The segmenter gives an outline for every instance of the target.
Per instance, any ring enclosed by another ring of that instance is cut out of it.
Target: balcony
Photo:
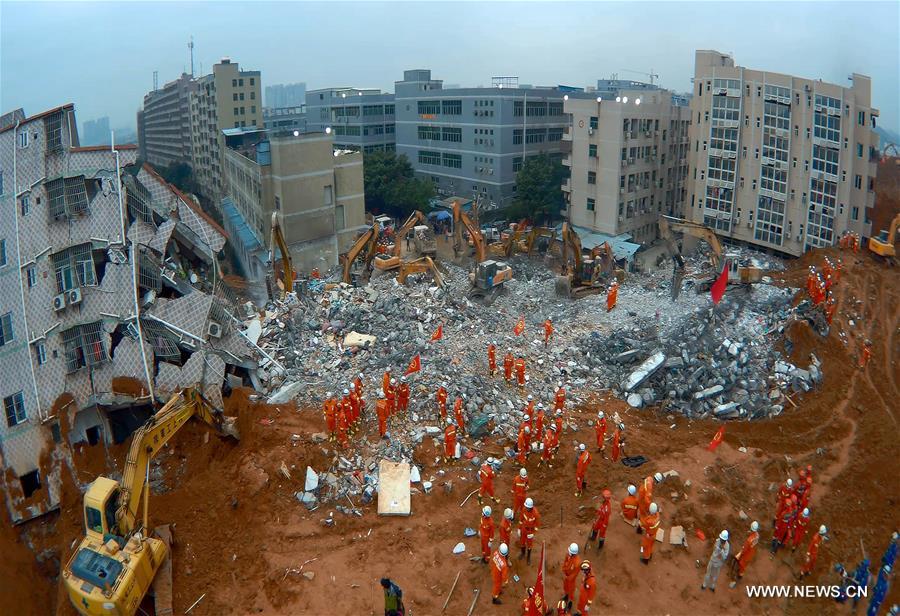
[[[572,132],[571,127],[567,127],[564,131],[562,137],[562,141],[567,141],[571,142],[572,140]]]
[[[571,180],[567,178],[561,185],[561,190],[568,193],[571,192]]]

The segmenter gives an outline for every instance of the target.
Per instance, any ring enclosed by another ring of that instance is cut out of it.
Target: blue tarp
[[[624,259],[630,262],[633,261],[634,255],[642,245],[628,241],[632,239],[632,235],[625,233],[615,236],[592,231],[586,228],[573,225],[574,230],[578,233],[583,249],[590,250],[597,246],[601,245],[605,242],[609,243],[613,251],[614,256],[617,260]],[[561,229],[561,224],[557,229]]]
[[[434,219],[439,221],[444,220],[452,219],[452,215],[448,212],[443,210],[438,210],[440,211],[435,211],[428,214],[428,218]]]

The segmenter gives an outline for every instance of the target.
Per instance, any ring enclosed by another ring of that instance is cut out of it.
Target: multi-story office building
[[[316,268],[323,271],[337,264],[339,254],[347,250],[365,224],[362,153],[334,149],[332,135],[323,133],[277,136],[246,129],[226,129],[225,175],[227,190],[222,203],[226,227],[247,278],[256,281],[263,279],[268,270],[266,250],[269,245],[272,212],[278,212],[295,268],[302,273]]]
[[[166,84],[162,88],[150,92],[144,96],[143,107],[138,113],[137,123],[140,155],[142,159],[159,168],[164,168],[174,163],[181,162],[192,164],[191,115],[191,96],[197,91],[197,83],[191,75],[184,73],[177,79]]]
[[[570,98],[564,102],[564,110],[571,118],[571,125],[563,135],[563,141],[571,141],[571,151],[563,161],[570,169],[570,176],[563,185],[567,203],[567,218],[573,225],[611,236],[629,234],[635,243],[648,243],[657,238],[657,221],[660,214],[681,215],[686,190],[689,108],[673,102],[672,93],[655,88],[607,90],[605,94],[589,100]]]
[[[270,85],[265,88],[265,98],[264,103],[266,108],[280,108],[297,107],[305,104],[306,82],[299,82],[290,84],[280,84]]]
[[[563,106],[565,96],[595,99],[596,95],[590,95],[576,89],[560,87],[520,87],[510,78],[491,87],[445,89],[441,80],[432,79],[430,70],[409,70],[404,72],[404,80],[395,82],[397,152],[406,155],[419,176],[432,180],[439,194],[467,196],[482,194],[486,208],[508,206],[515,196],[516,177],[525,157],[544,153],[562,157],[562,137],[568,122]]]
[[[353,150],[367,153],[374,151],[394,150],[395,139],[394,106],[394,95],[375,89],[345,88],[312,89],[306,93],[307,128],[311,132],[323,132],[329,128],[334,136],[334,147],[338,149]]]
[[[307,132],[307,120],[305,104],[301,104],[296,106],[280,108],[272,108],[268,107],[264,108],[263,113],[265,129],[274,135],[279,134],[287,134],[296,131],[302,133]]]
[[[223,145],[221,130],[228,128],[260,128],[264,126],[262,108],[260,71],[242,71],[236,63],[224,57],[221,62],[214,65],[213,72],[198,79],[196,92],[191,96],[191,127],[194,168],[197,181],[206,196],[217,204],[223,195],[222,172]]]
[[[135,145],[80,147],[73,106],[69,104],[28,118],[21,110],[5,115],[0,126],[0,383],[0,401],[5,415],[0,420],[0,490],[14,522],[31,518],[52,509],[59,503],[59,480],[72,444],[83,443],[85,447],[123,441],[151,415],[153,398],[164,400],[183,387],[199,386],[208,398],[220,404],[226,363],[254,371],[258,360],[231,324],[228,304],[216,298],[216,255],[225,244],[225,234],[195,203],[164,182],[148,165],[138,167]]]
[[[688,217],[716,229],[724,238],[791,255],[799,255],[811,247],[832,245],[846,229],[868,237],[870,228],[867,210],[874,205],[874,182],[878,157],[878,136],[873,130],[879,110],[872,108],[870,77],[853,73],[851,87],[736,66],[732,57],[719,51],[696,51],[693,97],[691,101],[690,157],[691,177],[688,183]]]

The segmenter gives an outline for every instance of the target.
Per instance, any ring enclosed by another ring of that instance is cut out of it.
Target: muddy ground
[[[793,263],[781,278],[802,288],[808,264],[821,262],[823,253],[843,256],[844,270],[837,292],[839,307],[830,338],[823,340],[802,323],[791,328],[792,361],[804,366],[811,351],[824,362],[825,384],[819,391],[794,396],[782,416],[761,422],[728,422],[724,442],[714,454],[705,449],[720,424],[710,421],[692,421],[657,410],[636,410],[597,391],[594,403],[568,411],[582,428],[561,438],[564,460],[548,470],[529,460],[533,497],[544,521],[537,537],[547,546],[547,599],[555,602],[562,593],[559,567],[569,542],[585,543],[600,490],[610,487],[617,508],[626,486],[655,471],[678,470],[680,477],[657,488],[664,526],[683,524],[688,535],[688,548],[660,544],[649,567],[639,563],[639,536],[616,516],[612,521],[605,550],[586,553],[598,572],[598,612],[639,614],[744,613],[841,613],[849,610],[826,600],[748,599],[741,586],[729,591],[724,572],[716,594],[699,590],[711,544],[696,537],[697,529],[711,537],[724,527],[730,529],[736,551],[747,534],[750,519],[760,520],[764,537],[745,582],[791,584],[802,555],[783,551],[773,561],[762,545],[769,541],[775,497],[771,487],[810,463],[814,469],[811,527],[824,523],[832,530],[810,583],[834,584],[833,563],[854,566],[861,558],[861,545],[873,560],[879,559],[891,531],[900,524],[896,506],[900,489],[896,450],[900,409],[900,274],[862,253],[853,255],[832,250],[815,252]],[[515,557],[511,570],[522,578],[506,587],[503,606],[491,606],[488,567],[468,559],[478,552],[477,538],[463,538],[464,527],[477,527],[480,509],[474,497],[462,508],[459,503],[477,486],[469,464],[436,465],[434,445],[429,439],[415,453],[424,478],[436,477],[434,492],[413,494],[410,518],[377,517],[374,504],[361,506],[363,517],[349,517],[325,505],[310,513],[293,496],[302,486],[305,467],[328,468],[333,457],[329,446],[312,443],[309,434],[323,430],[319,409],[272,408],[250,403],[240,389],[229,402],[228,413],[239,414],[242,439],[239,445],[208,434],[200,423],[189,423],[160,457],[166,490],[151,496],[151,522],[173,525],[175,613],[181,614],[202,595],[206,595],[190,614],[381,614],[378,578],[388,575],[403,588],[410,614],[438,615],[458,571],[462,574],[445,613],[466,615],[477,588],[481,590],[473,614],[517,615],[525,586],[536,577],[537,552],[530,567]],[[0,606],[16,606],[16,614],[74,614],[58,591],[57,569],[69,556],[80,531],[80,493],[65,470],[61,511],[0,533]],[[621,414],[628,428],[628,454],[650,458],[637,470],[594,456],[585,496],[574,497],[573,445],[594,440],[586,422],[600,409]],[[126,449],[98,446],[72,452],[79,479],[84,482],[105,469],[121,468]],[[873,361],[863,370],[856,368],[858,345],[865,336],[874,342]],[[496,483],[505,508],[515,467],[507,462]],[[292,481],[277,473],[283,460],[293,471]],[[453,556],[452,547],[464,540],[467,553]],[[331,528],[321,523],[332,511],[337,522]],[[440,484],[452,478],[453,492],[445,493]],[[22,538],[43,556],[40,565]],[[371,422],[362,438],[377,438]],[[483,448],[498,453],[501,446],[488,442]],[[895,586],[890,599],[900,600]]]

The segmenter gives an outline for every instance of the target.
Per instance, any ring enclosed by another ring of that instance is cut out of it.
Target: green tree
[[[166,181],[175,186],[183,192],[194,193],[198,192],[198,188],[194,176],[192,168],[189,164],[182,162],[173,162],[164,169],[160,170],[160,174]]]
[[[508,211],[510,219],[527,218],[535,224],[546,224],[557,218],[565,202],[561,186],[565,178],[566,170],[559,159],[543,154],[538,156],[527,157],[517,176],[516,196]]]
[[[401,218],[407,216],[416,209],[426,212],[430,209],[429,200],[436,194],[430,181],[415,178],[413,169],[405,155],[398,155],[394,152],[386,152],[377,151],[366,154],[364,158],[364,184],[366,209],[373,212],[390,214]]]

